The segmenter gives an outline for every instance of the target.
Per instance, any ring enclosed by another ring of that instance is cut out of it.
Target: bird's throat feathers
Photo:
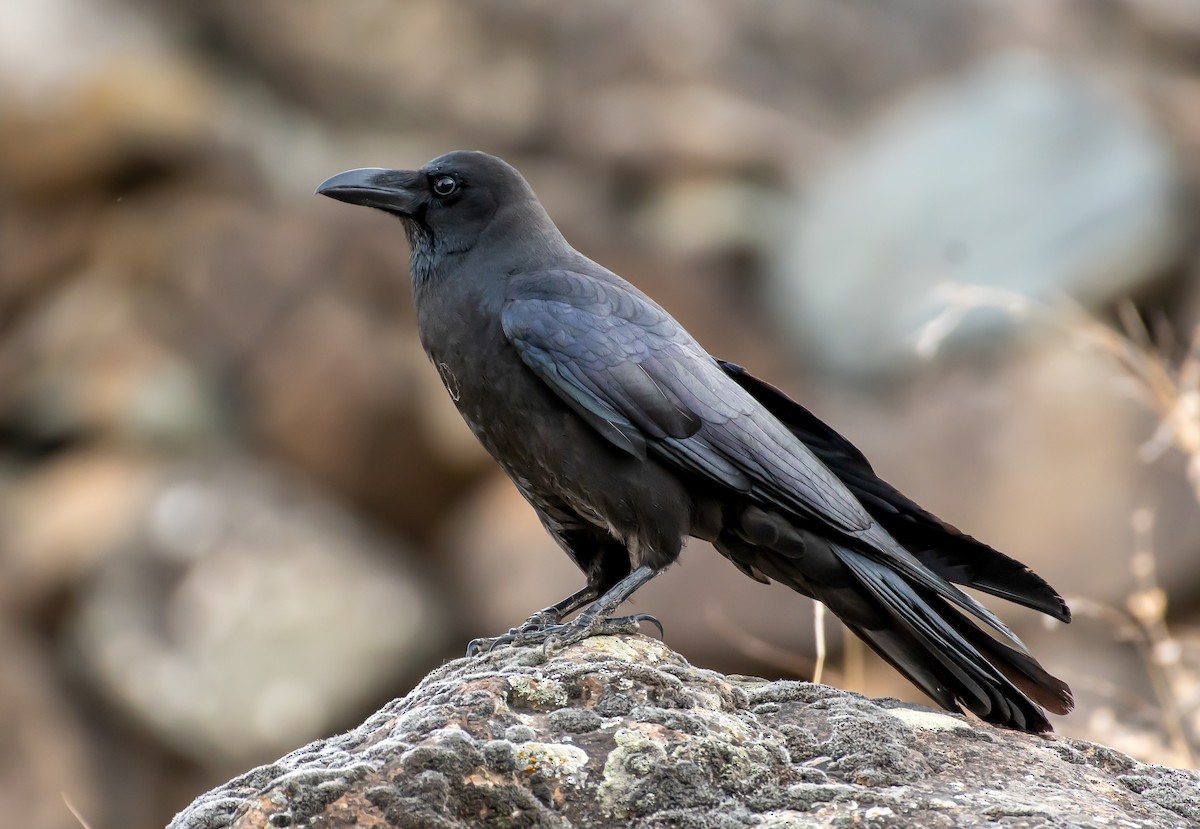
[[[443,259],[439,254],[439,247],[433,233],[417,219],[405,218],[403,222],[410,247],[410,272],[414,290],[419,290],[430,283],[435,276],[436,264]]]

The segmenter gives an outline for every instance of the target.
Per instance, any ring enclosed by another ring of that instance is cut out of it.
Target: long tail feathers
[[[941,597],[929,594],[886,566],[847,549],[837,548],[839,558],[859,579],[864,589],[881,605],[895,624],[895,628],[869,630],[856,626],[856,632],[882,656],[945,707],[947,695],[984,720],[1025,731],[1040,732],[1053,730],[1041,707],[1057,713],[1066,713],[1074,706],[1068,687],[1045,671],[1030,655],[997,641],[966,618]]]
[[[1068,686],[1044,670],[1015,637],[1010,637],[1015,647],[1005,644],[974,623],[962,610],[977,616],[970,604],[951,604],[947,590],[965,596],[948,585],[935,592],[926,585],[937,577],[926,572],[925,577],[914,581],[906,568],[899,571],[886,562],[833,542],[816,546],[811,541],[805,555],[788,554],[727,534],[715,546],[747,574],[772,578],[820,601],[883,658],[941,706],[954,712],[966,708],[986,722],[1035,733],[1053,730],[1043,709],[1059,714],[1070,712],[1074,704]]]

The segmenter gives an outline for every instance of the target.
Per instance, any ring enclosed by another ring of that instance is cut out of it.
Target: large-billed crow
[[[377,208],[401,218],[411,247],[411,272],[421,342],[468,426],[519,488],[558,543],[586,575],[587,586],[500,637],[472,642],[472,652],[507,643],[571,641],[651,616],[610,617],[635,590],[677,560],[685,537],[707,539],[742,572],[764,583],[773,579],[823,603],[872,648],[941,705],[956,712],[961,704],[986,721],[1032,732],[1052,730],[1043,710],[1066,714],[1074,705],[1068,686],[1045,671],[1001,620],[951,583],[967,585],[1068,621],[1071,613],[1059,595],[1030,569],[935,518],[879,478],[856,447],[784,394],[733,364],[713,358],[666,311],[626,281],[571,248],[521,175],[503,160],[479,152],[451,152],[416,170],[359,169],[338,174],[321,184],[317,192],[341,201]]]

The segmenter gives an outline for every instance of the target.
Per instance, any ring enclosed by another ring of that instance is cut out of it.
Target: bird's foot
[[[664,635],[663,626],[657,618],[647,613],[641,613],[620,617],[608,617],[597,614],[593,615],[586,612],[569,622],[548,627],[541,639],[544,651],[548,652],[560,649],[597,635],[637,634],[641,622],[649,622],[658,629],[660,637]]]
[[[535,615],[524,623],[496,637],[473,639],[467,647],[467,656],[487,654],[496,648],[507,645],[517,646],[542,644],[544,651],[558,650],[596,635],[637,634],[641,622],[652,623],[663,636],[663,626],[657,618],[645,612],[622,617],[609,617],[584,613],[570,622],[560,623],[544,611]]]
[[[561,617],[551,607],[534,614],[523,623],[496,637],[472,639],[467,646],[467,656],[475,656],[489,653],[496,648],[505,645],[535,644],[543,641],[542,632],[552,627],[560,626]]]

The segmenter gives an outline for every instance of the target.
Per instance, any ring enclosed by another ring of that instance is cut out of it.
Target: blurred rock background
[[[316,182],[351,166],[413,167],[450,148],[484,148],[520,166],[574,245],[636,282],[675,313],[713,351],[782,386],[861,446],[885,477],[955,524],[1028,562],[1075,601],[1078,623],[1053,629],[1011,606],[1003,609],[1048,666],[1075,686],[1080,709],[1059,727],[1155,761],[1195,766],[1200,659],[1191,627],[1200,615],[1200,510],[1195,499],[1196,365],[1185,356],[1200,310],[1196,207],[1200,172],[1200,13],[1192,0],[773,2],[737,6],[710,0],[614,0],[602,3],[260,0],[45,0],[0,6],[0,813],[30,829],[76,827],[63,796],[95,827],[160,827],[196,793],[251,765],[357,721],[477,635],[497,633],[578,586],[578,576],[459,421],[416,343],[402,235],[393,220],[311,197]],[[637,596],[637,606],[660,615],[671,643],[698,665],[770,676],[809,676],[813,651],[812,606],[785,590],[751,583],[696,543],[678,568]],[[919,332],[942,334],[947,281],[1018,293],[1055,309],[1065,293],[1088,315],[966,313],[930,358],[918,355]],[[916,693],[831,627],[828,680],[874,695]],[[1163,355],[1097,331],[1122,308],[1145,321]]]

